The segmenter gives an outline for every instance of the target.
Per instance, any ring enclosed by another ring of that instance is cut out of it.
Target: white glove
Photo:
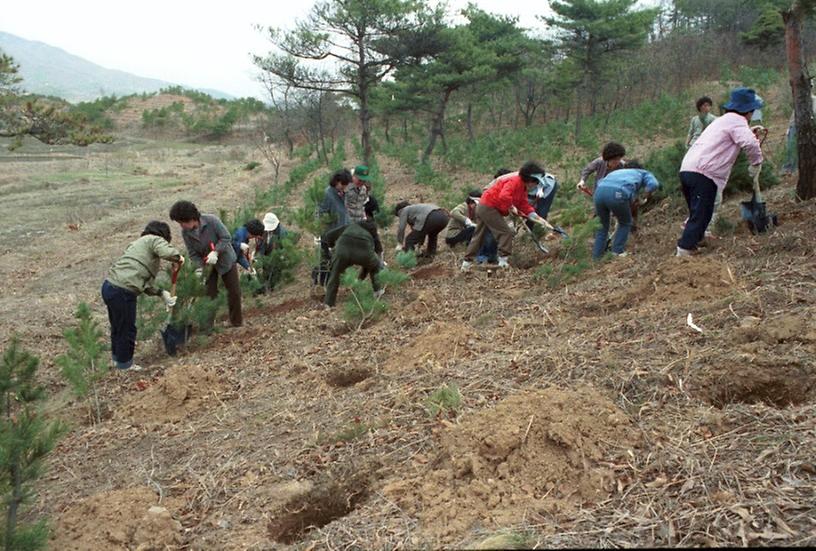
[[[402,251],[403,250],[403,246],[400,244],[399,244],[395,247],[395,251],[398,252]]]
[[[584,180],[581,180],[577,183],[576,188],[579,191],[586,188],[586,184],[585,184]]]
[[[762,163],[755,165],[749,165],[748,169],[748,173],[749,175],[752,179],[756,177],[760,172],[762,167]]]
[[[248,269],[248,274],[253,277],[255,277],[257,274],[256,268],[250,267],[249,271]]]
[[[195,271],[195,275],[199,278],[203,278],[203,268],[197,268]]]
[[[217,263],[218,259],[218,254],[216,251],[212,251],[207,255],[206,260],[206,264],[210,265],[214,265]]]
[[[176,305],[177,297],[172,295],[167,290],[161,290],[161,296],[165,302],[165,306],[169,309]]]
[[[469,227],[476,227],[477,224],[473,222],[470,218],[466,218],[465,221],[465,225]]]
[[[179,255],[179,258],[177,262],[180,265],[178,266],[182,266],[185,262],[185,259],[183,255]]]
[[[250,248],[248,244],[246,243],[241,243],[240,246],[240,250],[244,253],[246,253],[249,249]]]
[[[510,213],[514,215],[518,215],[519,213],[518,209],[514,206],[511,206],[509,210]]]

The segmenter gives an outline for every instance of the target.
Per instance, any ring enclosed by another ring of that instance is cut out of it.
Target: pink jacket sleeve
[[[732,129],[731,136],[734,141],[746,154],[751,165],[756,165],[763,162],[763,157],[759,141],[747,125],[742,125]]]

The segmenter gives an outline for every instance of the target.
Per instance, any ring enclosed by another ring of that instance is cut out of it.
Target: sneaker
[[[688,221],[688,219],[687,217],[681,225],[681,229],[685,229]]]
[[[508,257],[504,256],[499,256],[498,259],[498,267],[501,268],[509,268]]]
[[[136,364],[132,364],[130,367],[126,368],[122,368],[116,367],[116,370],[121,373],[132,372],[137,372],[142,371],[145,369],[143,367]]]
[[[611,253],[616,257],[627,257],[628,255],[628,254],[625,250],[624,252],[618,253]]]
[[[465,272],[469,271],[472,266],[472,262],[467,260],[463,260],[462,263],[461,267],[461,271]]]
[[[676,256],[679,257],[685,257],[692,256],[696,254],[696,252],[697,251],[684,249],[678,246],[676,249]]]

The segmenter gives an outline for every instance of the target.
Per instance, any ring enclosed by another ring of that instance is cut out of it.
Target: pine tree
[[[45,389],[34,381],[39,362],[37,358],[22,350],[15,337],[3,355],[0,364],[0,396],[2,411],[0,415],[0,487],[3,493],[3,502],[6,508],[5,523],[0,526],[0,538],[6,551],[17,550],[34,550],[44,548],[48,538],[48,528],[43,520],[24,526],[18,525],[19,508],[31,498],[31,484],[42,474],[43,460],[54,447],[58,438],[65,430],[60,422],[49,422],[38,413],[37,408],[45,399]]]
[[[94,422],[101,422],[101,411],[99,398],[97,390],[97,384],[109,371],[110,365],[102,359],[104,344],[102,332],[97,324],[91,317],[90,307],[84,302],[79,305],[75,316],[79,322],[76,328],[66,330],[64,334],[69,346],[68,352],[57,358],[56,362],[62,369],[63,376],[68,380],[77,396],[83,398],[90,396],[88,407],[89,418]]]

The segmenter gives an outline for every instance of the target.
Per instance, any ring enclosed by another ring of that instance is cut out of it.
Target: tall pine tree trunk
[[[468,140],[471,142],[475,141],[474,130],[473,132],[472,109],[472,103],[468,103],[467,111],[466,126],[467,124]]]
[[[427,163],[434,149],[437,138],[442,137],[444,140],[444,119],[446,107],[449,98],[452,91],[446,90],[441,97],[436,111],[433,116],[429,134],[429,142],[422,156],[422,162]]]
[[[804,19],[803,9],[800,0],[795,0],[790,10],[782,14],[785,25],[785,42],[790,81],[794,103],[797,144],[797,149],[799,160],[799,170],[796,190],[797,196],[801,201],[816,197],[816,126],[814,120],[810,81],[803,55],[801,32],[801,25]]]

